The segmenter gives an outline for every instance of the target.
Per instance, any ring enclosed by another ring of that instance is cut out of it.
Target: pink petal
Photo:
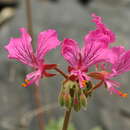
[[[29,82],[28,86],[32,85],[34,83],[38,86],[39,86],[39,82],[41,78],[41,71],[39,70],[32,72],[26,75],[26,80],[29,80]]]
[[[115,37],[114,33],[105,26],[102,22],[101,17],[97,16],[94,14],[92,15],[93,19],[92,21],[96,23],[96,25],[97,29],[89,32],[88,35],[85,36],[84,41],[85,41],[84,43],[84,47],[82,51],[83,54],[84,52],[84,62],[88,67],[94,64],[104,61],[108,61],[109,60],[108,53],[108,49],[107,51],[108,45],[108,44],[115,41]]]
[[[79,47],[77,42],[71,39],[64,39],[64,40],[62,44],[62,51],[61,49],[62,53],[62,54],[66,60],[67,60],[70,65],[74,67],[74,66],[78,65],[79,61],[79,54],[80,52]]]
[[[104,42],[109,43],[115,42],[115,35],[111,30],[106,27],[106,25],[102,22],[102,18],[99,16],[94,15],[96,14],[92,14],[93,20],[92,18],[92,23],[93,21],[96,25],[97,29],[93,31],[90,32],[91,35],[95,36],[97,40]],[[93,39],[95,39],[94,37]]]
[[[117,47],[109,48],[105,49],[105,51],[104,55],[106,59],[106,62],[108,62],[112,64],[116,64],[114,63],[118,60],[120,53],[121,55],[124,51],[125,53],[125,48],[123,46],[119,46]]]
[[[119,47],[114,47],[109,50],[111,50],[110,54],[111,53],[114,55],[112,56],[113,62],[110,63],[115,64],[116,61],[118,61],[118,59],[120,56],[121,55],[126,51],[124,47],[122,46],[117,46]]]
[[[22,63],[26,64],[30,66],[34,66],[33,65],[34,58],[33,51],[31,43],[31,38],[29,34],[27,33],[26,29],[22,28],[20,30],[21,33],[21,37],[19,38],[11,38],[11,40],[10,40],[8,45],[5,46],[5,48],[8,52],[9,53],[8,56],[10,59],[15,59],[22,62]]]
[[[116,86],[117,88],[120,84],[118,82],[111,80],[105,80],[105,82],[108,88],[108,90],[111,94],[114,93],[118,95],[123,97],[127,97],[129,95],[127,93],[123,93],[115,88]]]
[[[112,87],[119,87],[120,85],[121,84],[113,80],[106,79],[105,82],[107,85],[108,89]]]
[[[121,85],[117,82],[113,80],[106,79],[105,82],[107,86],[108,91],[112,94],[115,87],[116,87],[116,88],[120,86]]]
[[[60,45],[60,41],[58,40],[58,36],[56,31],[54,30],[49,29],[49,30],[41,32],[40,33],[38,37],[38,45],[36,51],[36,53],[37,59],[42,60],[43,60],[43,58],[46,54],[46,53],[52,49],[58,47],[56,46]]]
[[[115,62],[112,67],[112,69],[117,73],[114,75],[119,75],[125,72],[130,71],[130,50],[128,51],[124,51],[124,52],[117,55],[118,56],[116,60],[115,61]]]
[[[124,47],[125,46],[116,46],[118,47],[114,47],[110,49],[116,54],[117,58],[119,58],[117,57],[126,51]]]
[[[100,62],[107,61],[108,61],[109,57],[108,59],[108,51],[104,45],[105,44],[103,44],[99,42],[94,41],[94,42],[90,40],[91,41],[86,41],[84,42],[88,44],[85,44],[84,48],[82,49],[82,53],[84,53],[83,61],[84,65],[87,65],[85,66],[89,67]]]

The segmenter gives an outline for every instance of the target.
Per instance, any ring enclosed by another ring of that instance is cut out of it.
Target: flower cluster
[[[93,17],[92,22],[96,23],[96,30],[90,31],[84,38],[84,44],[83,48],[80,49],[77,42],[71,39],[64,39],[63,43],[62,44],[62,54],[69,64],[70,65],[68,69],[70,73],[70,79],[71,77],[79,82],[80,86],[80,88],[82,88],[86,87],[86,82],[91,79],[91,77],[102,81],[111,93],[113,92],[121,96],[126,97],[127,95],[128,94],[124,94],[115,88],[119,86],[119,83],[115,81],[111,80],[111,78],[115,77],[125,72],[130,70],[130,50],[126,51],[123,46],[121,46],[110,48],[110,44],[114,42],[115,42],[115,34],[103,24],[101,17],[97,16],[94,14],[91,16]],[[94,65],[96,65],[96,72],[93,72],[89,73],[88,69]]]
[[[32,48],[30,35],[27,33],[26,29],[22,28],[20,30],[22,34],[20,38],[12,38],[9,43],[5,47],[9,54],[8,57],[11,59],[15,59],[33,68],[35,70],[31,73],[27,74],[25,81],[22,85],[23,87],[27,87],[34,83],[39,87],[39,80],[45,76],[48,77],[56,75],[54,74],[48,73],[47,70],[54,69],[59,71],[57,72],[64,72],[55,68],[58,66],[55,64],[46,64],[44,58],[47,52],[60,45],[61,45],[61,53],[64,58],[69,64],[68,69],[68,74],[66,76],[62,86],[61,91],[59,98],[61,105],[69,108],[73,106],[76,111],[80,110],[80,108],[85,106],[88,95],[89,97],[94,90],[104,84],[110,93],[114,93],[120,95],[118,96],[127,97],[127,94],[122,92],[118,90],[120,84],[111,79],[121,74],[130,70],[130,50],[126,50],[123,46],[110,47],[111,44],[115,42],[115,34],[102,22],[102,18],[92,13],[92,20],[96,25],[96,29],[89,32],[84,38],[84,44],[82,48],[78,47],[78,42],[72,39],[66,38],[62,41],[59,41],[57,34],[55,30],[49,30],[42,32],[38,35],[38,43],[37,48],[35,54]],[[89,71],[92,66],[96,66],[95,72],[91,72]],[[99,80],[100,82],[94,86],[93,79]]]

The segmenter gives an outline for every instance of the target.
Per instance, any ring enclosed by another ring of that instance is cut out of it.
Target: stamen
[[[22,83],[21,85],[22,87],[26,87],[28,86],[24,83]]]
[[[86,87],[87,81],[88,80],[83,80],[82,83],[83,87]]]
[[[28,85],[29,81],[29,80],[25,79],[25,81]]]
[[[128,97],[128,93],[123,93],[120,91],[118,91],[118,94],[123,97],[126,98]]]
[[[30,85],[30,81],[25,79],[25,83],[22,83],[21,86],[26,88],[27,87]]]

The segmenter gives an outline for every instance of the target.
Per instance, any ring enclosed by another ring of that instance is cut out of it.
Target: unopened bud
[[[73,104],[74,110],[78,112],[81,108],[80,102],[78,96],[76,96],[75,95]]]
[[[71,94],[65,94],[64,97],[64,104],[69,110],[71,108],[72,104],[72,99],[70,95]]]
[[[80,103],[82,107],[86,107],[87,103],[87,99],[85,95],[82,93],[81,92],[80,99]]]
[[[60,92],[59,99],[58,97],[60,105],[63,106],[64,106],[64,92]]]

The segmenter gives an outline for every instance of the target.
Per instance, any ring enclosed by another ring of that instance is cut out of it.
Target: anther
[[[27,87],[27,84],[23,83],[20,85],[23,87]]]
[[[21,86],[26,88],[27,86],[28,88],[29,82],[30,84],[29,80],[25,79],[25,83],[22,83]]]
[[[119,90],[119,95],[125,98],[129,97],[128,96],[128,94],[127,93],[123,93],[120,91]]]
[[[83,80],[82,83],[83,87],[86,87],[87,81],[88,80]]]

